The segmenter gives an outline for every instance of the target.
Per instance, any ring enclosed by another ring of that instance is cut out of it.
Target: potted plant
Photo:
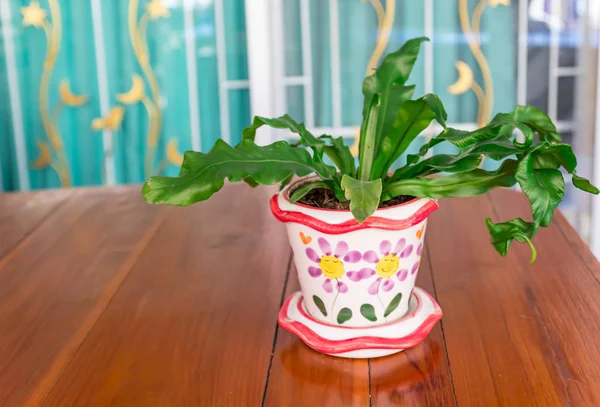
[[[489,124],[472,132],[446,127],[447,114],[439,98],[432,93],[412,100],[414,86],[405,85],[425,37],[408,40],[399,50],[386,56],[381,66],[363,82],[364,106],[357,163],[343,139],[324,135],[317,137],[287,115],[272,119],[256,116],[251,126],[243,130],[243,140],[234,147],[219,139],[209,153],[187,151],[178,177],[152,177],[142,188],[146,202],[185,206],[208,199],[223,187],[225,178],[232,182],[244,181],[252,186],[282,184],[282,190],[270,200],[272,211],[279,220],[286,222],[302,292],[285,302],[279,322],[316,349],[328,353],[349,356],[378,356],[403,349],[422,340],[442,314],[434,300],[422,291],[413,293],[423,247],[427,217],[437,208],[439,198],[476,196],[495,188],[519,185],[531,204],[533,222],[515,219],[497,224],[486,218],[493,246],[502,255],[506,255],[512,240],[531,246],[533,261],[537,255],[532,240],[538,228],[549,226],[555,210],[564,197],[563,170],[570,175],[574,186],[587,192],[598,194],[599,190],[575,173],[577,161],[570,145],[561,142],[561,138],[550,118],[532,106],[517,106],[512,112],[497,114]],[[256,130],[264,125],[289,130],[300,136],[297,143],[278,141],[266,146],[254,144]],[[435,120],[444,130],[420,148],[417,154],[404,154],[411,144]],[[433,147],[442,143],[452,144],[459,151],[454,154],[436,154]],[[485,157],[498,163],[498,169],[491,171],[480,168]]]

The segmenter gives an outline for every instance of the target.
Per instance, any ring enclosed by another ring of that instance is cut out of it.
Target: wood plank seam
[[[264,407],[266,399],[267,392],[273,360],[278,337],[279,327],[277,320],[275,323],[275,329],[273,341],[271,354],[268,366],[261,404],[260,405]],[[293,254],[290,251],[290,256],[288,260],[286,275],[283,286],[282,291],[280,302],[278,309],[279,310],[283,304],[290,274],[291,274],[291,268],[293,258]]]
[[[371,373],[371,359],[368,359],[367,363],[368,371],[368,377],[369,395],[369,407],[372,407],[372,392]]]
[[[75,193],[70,193],[65,199],[58,203],[54,208],[41,218],[39,222],[32,227],[31,230],[24,234],[7,252],[4,256],[0,258],[0,268],[2,268],[15,256],[18,251],[18,249],[26,244],[32,239],[35,232],[45,223],[58,213],[60,208],[73,198],[75,195]]]
[[[33,407],[41,406],[45,403],[48,396],[57,382],[59,377],[79,350],[84,341],[104,312],[135,265],[136,261],[150,242],[158,229],[163,222],[166,216],[166,211],[162,210],[160,214],[141,237],[138,243],[115,275],[109,282],[96,303],[78,330],[69,339],[59,353],[45,375],[43,377],[35,390],[24,405]]]
[[[448,351],[443,321],[443,317],[439,322],[445,349],[446,357],[448,365],[448,370],[449,374],[456,406],[458,407],[458,399],[456,394],[456,390],[451,365],[450,359],[450,355]],[[430,252],[428,248],[425,251],[427,256],[430,267],[431,278],[434,292],[433,295],[437,300],[438,296],[435,279],[434,267],[431,258]]]

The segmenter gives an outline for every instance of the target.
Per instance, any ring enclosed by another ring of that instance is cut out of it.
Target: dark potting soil
[[[331,190],[323,188],[318,188],[312,190],[297,202],[299,203],[318,208],[338,210],[349,210],[349,202],[339,202]],[[379,208],[385,208],[405,203],[415,198],[411,196],[401,195],[403,196],[398,196],[384,202],[380,202]]]

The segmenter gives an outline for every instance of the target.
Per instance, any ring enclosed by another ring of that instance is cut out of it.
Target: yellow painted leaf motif
[[[46,11],[41,8],[38,1],[32,1],[29,6],[21,8],[21,13],[23,16],[22,24],[25,26],[33,26],[39,28],[43,26],[45,22]]]
[[[474,79],[472,70],[467,64],[462,61],[457,61],[456,66],[458,73],[458,77],[457,81],[448,87],[448,92],[455,95],[459,95],[464,93],[472,87]]]
[[[47,167],[51,164],[52,159],[50,150],[50,146],[45,142],[41,140],[38,140],[37,143],[39,151],[39,155],[37,159],[30,164],[31,168],[36,169],[41,169]]]
[[[149,15],[151,19],[156,20],[162,18],[166,18],[170,16],[169,10],[162,4],[161,0],[151,0],[147,5],[147,10]]]
[[[97,131],[105,129],[114,131],[120,129],[121,125],[124,115],[124,107],[118,106],[111,109],[105,117],[99,118],[93,120],[91,125],[92,129]]]
[[[143,79],[137,74],[132,74],[132,86],[129,91],[117,95],[117,100],[124,104],[132,104],[136,103],[140,101],[144,98],[145,92],[145,88]]]
[[[175,138],[171,138],[168,143],[167,148],[167,157],[168,161],[175,165],[181,165],[183,162],[183,155],[178,152],[177,147],[177,141]]]
[[[71,91],[69,81],[63,78],[59,86],[59,94],[62,102],[67,105],[72,106],[80,106],[86,103],[88,99],[86,95],[76,95]]]

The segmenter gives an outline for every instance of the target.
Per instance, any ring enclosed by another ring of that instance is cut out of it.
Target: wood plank
[[[388,357],[372,359],[370,362],[371,392],[374,406],[430,406],[434,407],[455,406],[456,402],[442,330],[443,322],[437,324],[423,343],[396,355],[392,355]],[[429,259],[429,241],[426,246],[422,259],[416,285],[435,296],[435,290],[432,279],[432,272]]]
[[[600,334],[600,284],[598,278],[600,274],[600,265],[588,248],[569,224],[562,214],[558,213],[549,228],[542,228],[534,238],[534,243],[538,249],[538,258],[533,265],[523,267],[523,273],[527,273],[528,283],[525,287],[526,299],[534,317],[532,321],[543,333],[538,346],[545,355],[547,367],[554,384],[562,396],[564,404],[592,406],[600,405],[600,389],[598,385],[600,378],[600,343],[597,338]],[[517,217],[530,218],[530,209],[524,194],[510,193],[501,194],[496,193],[489,195],[500,219]],[[529,248],[522,245],[514,245],[512,255],[524,264],[529,254]]]
[[[527,265],[530,254],[527,247],[515,244],[506,258],[501,257],[492,249],[484,220],[488,215],[496,220],[490,199],[483,197],[443,201],[440,210],[434,214],[428,232],[428,239],[435,284],[439,301],[444,311],[443,326],[458,405],[512,406],[523,405],[555,406],[562,405],[599,405],[598,398],[586,384],[599,378],[595,369],[587,367],[588,379],[576,373],[576,365],[586,360],[598,366],[600,352],[587,335],[587,344],[577,338],[583,328],[588,333],[599,333],[600,305],[591,304],[598,295],[598,286],[588,271],[581,273],[583,266],[565,244],[552,243],[562,239],[557,229],[550,229],[536,238],[539,249],[539,260],[532,266]],[[511,217],[502,212],[515,205],[516,195],[509,191],[502,191],[494,195],[495,206],[503,220]],[[576,284],[565,284],[566,276],[575,273]],[[585,297],[576,291],[588,285]],[[578,389],[579,393],[569,390],[568,386]],[[575,350],[573,343],[579,345],[579,351]],[[570,377],[574,382],[566,385]]]
[[[0,194],[0,268],[4,259],[9,253],[14,248],[35,229],[59,206],[65,202],[72,194],[72,190],[50,190],[40,192],[14,193]]]
[[[0,269],[0,406],[39,406],[60,373],[127,274],[140,249],[156,227],[161,210],[142,205],[138,187],[109,190],[86,190],[78,192],[39,227],[32,236],[17,247]]]
[[[274,191],[253,190],[244,185],[229,185],[209,201],[189,208],[169,208],[168,215],[130,274],[63,373],[43,406],[258,406],[262,399],[274,338],[276,317],[281,299],[290,253],[284,229],[269,212],[268,197]]]
[[[292,334],[278,327],[277,341],[274,352],[265,401],[264,405],[269,407],[304,406],[369,406],[369,374],[368,361],[360,359],[346,359],[325,355],[312,350]],[[300,290],[296,269],[293,265],[290,273],[285,298]]]

